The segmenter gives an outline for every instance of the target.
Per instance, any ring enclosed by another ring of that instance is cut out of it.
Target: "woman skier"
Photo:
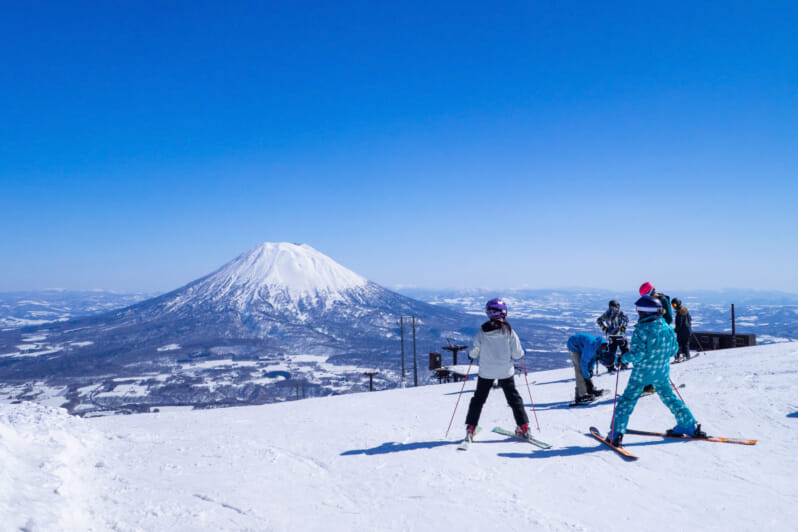
[[[511,408],[517,425],[516,434],[525,437],[529,436],[528,418],[524,408],[523,400],[517,390],[514,381],[515,367],[513,361],[522,359],[524,353],[519,339],[506,319],[508,305],[501,299],[495,298],[487,302],[485,311],[490,320],[485,322],[475,336],[469,354],[470,360],[480,360],[476,391],[471,400],[466,418],[466,439],[473,439],[483,406],[488,396],[494,380],[497,380],[503,391],[508,404]]]

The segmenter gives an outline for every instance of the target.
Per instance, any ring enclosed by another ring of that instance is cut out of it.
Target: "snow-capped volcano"
[[[174,302],[175,308],[202,299],[218,300],[228,298],[239,310],[256,303],[268,303],[274,306],[303,301],[309,303],[322,301],[328,305],[333,302],[346,300],[348,291],[366,288],[370,281],[342,266],[330,258],[305,244],[279,243],[263,243],[244,253],[215,272],[193,283],[185,295]]]
[[[24,383],[36,378],[74,390],[68,397],[76,412],[82,408],[111,406],[107,398],[98,403],[96,385],[114,392],[122,380],[147,390],[133,402],[126,391],[114,399],[115,404],[157,405],[170,404],[215,405],[268,402],[297,396],[301,388],[317,394],[351,391],[361,384],[364,369],[379,368],[378,387],[397,386],[404,363],[399,317],[415,316],[413,348],[421,353],[439,350],[451,339],[461,344],[473,335],[482,318],[435,306],[392,292],[351,271],[307,245],[266,242],[240,255],[214,272],[166,294],[107,314],[48,324],[27,331],[0,333],[0,381]],[[35,349],[19,349],[29,337],[38,339]],[[523,323],[513,325],[523,333]]]

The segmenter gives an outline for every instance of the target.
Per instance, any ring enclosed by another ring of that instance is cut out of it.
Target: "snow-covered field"
[[[448,438],[444,436],[462,385],[457,383],[218,410],[162,409],[159,413],[84,419],[67,416],[63,410],[31,403],[0,405],[0,511],[3,530],[55,531],[66,530],[172,531],[229,530],[287,531],[412,530],[717,531],[795,530],[798,519],[798,400],[796,396],[798,342],[713,352],[672,367],[672,378],[691,410],[710,434],[758,438],[757,446],[663,440],[626,435],[625,444],[640,460],[630,464],[585,434],[591,424],[607,431],[612,413],[612,399],[579,410],[566,407],[573,394],[573,371],[565,369],[529,374],[541,432],[537,435],[555,446],[546,451],[489,432],[495,424],[512,428],[512,418],[500,391],[493,391],[483,412],[481,436],[466,453],[456,451],[474,381],[468,381]],[[671,415],[655,396],[640,399],[629,426],[655,430],[673,426]],[[593,380],[613,391],[616,377],[604,374]],[[527,402],[530,398],[522,375],[516,380]],[[621,390],[629,373],[621,374]]]

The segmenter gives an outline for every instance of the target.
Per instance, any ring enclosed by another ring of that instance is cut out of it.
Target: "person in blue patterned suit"
[[[633,369],[628,383],[616,407],[607,439],[615,445],[621,445],[628,422],[643,389],[648,384],[653,384],[661,400],[675,416],[677,424],[669,433],[701,437],[706,435],[684,402],[674,393],[670,379],[670,358],[676,353],[678,346],[675,331],[664,321],[662,303],[655,297],[645,294],[636,303],[639,319],[632,336],[630,351],[618,357],[618,363],[633,363]]]

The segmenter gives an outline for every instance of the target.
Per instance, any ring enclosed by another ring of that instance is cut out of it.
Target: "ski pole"
[[[672,387],[676,393],[682,401],[683,403],[684,401],[679,392],[676,386],[673,382],[672,379],[669,378],[670,383]]]
[[[465,385],[467,381],[473,361],[471,360],[468,367],[465,378],[458,397],[453,414],[448,427],[446,433],[445,437],[447,437],[456,413],[457,407]]]
[[[619,381],[620,371],[621,373],[620,367],[621,365],[620,362],[616,365],[616,384],[614,396],[613,410],[611,426],[611,434],[614,435],[614,427],[616,408],[618,394],[617,393]]]
[[[532,399],[531,392],[524,363],[523,362],[523,358],[520,359],[523,371],[530,398],[530,401],[535,419],[538,431],[540,432],[540,428],[537,417],[535,408],[534,403]]]

